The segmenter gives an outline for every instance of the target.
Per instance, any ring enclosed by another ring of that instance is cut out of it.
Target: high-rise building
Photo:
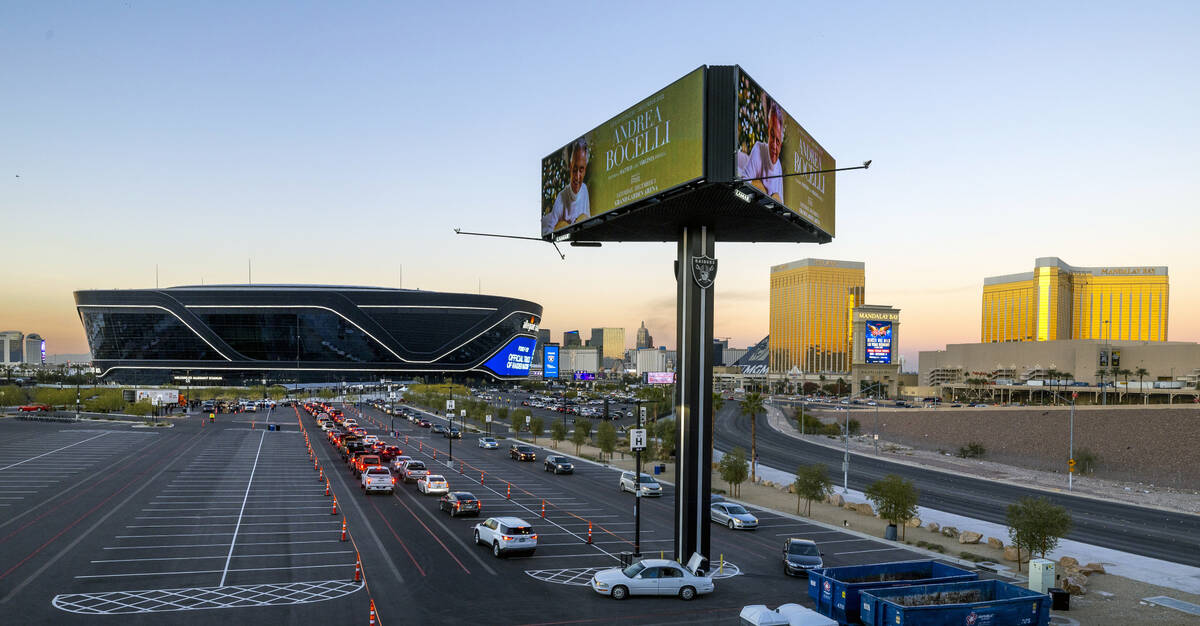
[[[637,331],[635,349],[647,349],[653,347],[653,339],[645,325],[643,320],[640,327]]]
[[[565,348],[582,347],[582,343],[580,333],[577,329],[572,331],[565,331],[563,334],[563,341],[562,346]]]
[[[0,364],[7,366],[14,366],[24,363],[24,334],[19,331],[4,331],[0,333]]]
[[[804,259],[772,267],[770,272],[769,367],[772,372],[787,372],[795,368],[804,373],[848,373],[851,369],[853,338],[851,311],[864,302],[865,286],[865,265],[861,262],[813,259]]]
[[[545,345],[551,343],[551,330],[544,328],[539,328],[538,333],[538,345]]]
[[[25,336],[24,343],[24,363],[30,365],[44,365],[46,357],[46,342],[40,335],[32,333]]]
[[[1055,256],[1036,259],[1034,271],[1030,272],[985,278],[982,297],[981,342],[1044,341],[1075,339],[1167,341],[1168,304],[1169,288],[1167,267],[1072,267]]]
[[[625,328],[619,328],[605,327],[603,328],[591,328],[590,346],[599,348],[603,359],[623,360],[625,348]]]

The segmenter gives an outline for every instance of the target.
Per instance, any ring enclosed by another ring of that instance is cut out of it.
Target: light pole
[[[1104,354],[1106,355],[1105,363],[1107,364],[1111,358],[1110,343],[1110,320],[1103,320],[1103,324],[1105,328],[1105,350]],[[1104,385],[1104,369],[1100,368],[1101,378],[1102,405],[1107,405],[1107,393],[1106,388]]]
[[[389,414],[390,420],[389,431],[394,437],[394,400],[395,396],[390,383],[387,388],[388,392],[389,405]]]
[[[843,464],[844,482],[843,493],[848,495],[848,469],[849,465],[848,446],[849,424],[849,411],[846,407],[841,409],[846,413],[844,428],[844,455]]]
[[[1075,410],[1075,400],[1077,396],[1077,392],[1072,392],[1072,398],[1069,422],[1069,475],[1068,489],[1073,491],[1073,476],[1076,462],[1073,453],[1073,425]]]

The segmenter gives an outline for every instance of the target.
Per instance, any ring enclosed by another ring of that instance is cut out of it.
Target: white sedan
[[[449,488],[448,483],[444,477],[440,475],[427,475],[417,480],[417,485],[419,492],[426,494],[445,494],[449,492]]]
[[[710,577],[697,574],[674,561],[662,559],[644,559],[625,568],[612,568],[597,572],[592,578],[590,584],[594,591],[620,601],[631,595],[657,595],[676,596],[684,600],[692,600],[698,595],[710,593],[714,590],[714,585]]]
[[[712,522],[725,525],[730,529],[755,529],[758,525],[757,518],[740,505],[732,502],[715,502],[710,505],[710,518]]]

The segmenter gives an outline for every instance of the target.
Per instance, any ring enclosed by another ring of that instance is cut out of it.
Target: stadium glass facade
[[[1033,272],[985,278],[982,302],[981,343],[1020,341],[1049,341],[1073,339],[1092,339],[1110,341],[1167,341],[1169,284],[1167,267],[1072,267],[1056,257],[1038,258]]]
[[[860,262],[808,259],[793,262],[772,267],[770,276],[769,367],[772,372],[786,372],[795,368],[804,373],[848,373],[851,369],[854,336],[851,311],[865,301],[865,264]]]
[[[225,384],[268,381],[281,382],[368,380],[383,375],[478,373],[501,379],[527,377],[542,311],[536,303],[504,297],[364,287],[263,285],[179,287],[149,290],[76,291],[76,304],[96,365],[103,377],[131,383],[165,383],[186,378]]]

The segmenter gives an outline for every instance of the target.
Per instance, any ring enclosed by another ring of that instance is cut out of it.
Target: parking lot
[[[926,558],[895,544],[821,526],[779,512],[755,511],[761,526],[753,533],[712,526],[717,592],[691,603],[669,598],[637,598],[621,603],[595,594],[587,584],[594,571],[620,565],[620,553],[634,551],[633,495],[618,490],[618,470],[578,459],[573,474],[545,473],[542,459],[554,449],[538,447],[535,463],[510,460],[507,439],[495,450],[480,449],[474,432],[454,441],[452,463],[448,440],[405,420],[395,420],[396,438],[384,432],[391,419],[365,407],[359,422],[448,478],[452,490],[468,490],[482,501],[481,517],[452,518],[438,508],[438,498],[403,483],[389,496],[363,494],[356,479],[307,413],[289,408],[270,414],[223,416],[212,424],[190,416],[169,429],[0,421],[0,469],[7,514],[0,526],[0,605],[23,616],[22,623],[209,623],[214,620],[344,623],[367,619],[374,599],[378,623],[513,624],[572,623],[734,623],[742,605],[808,602],[805,579],[784,576],[779,555],[786,537],[816,539],[829,566]],[[529,521],[538,537],[536,552],[495,559],[487,547],[473,545],[474,524],[502,514]],[[643,498],[639,548],[646,557],[672,556],[673,490],[665,483],[662,498]]]

